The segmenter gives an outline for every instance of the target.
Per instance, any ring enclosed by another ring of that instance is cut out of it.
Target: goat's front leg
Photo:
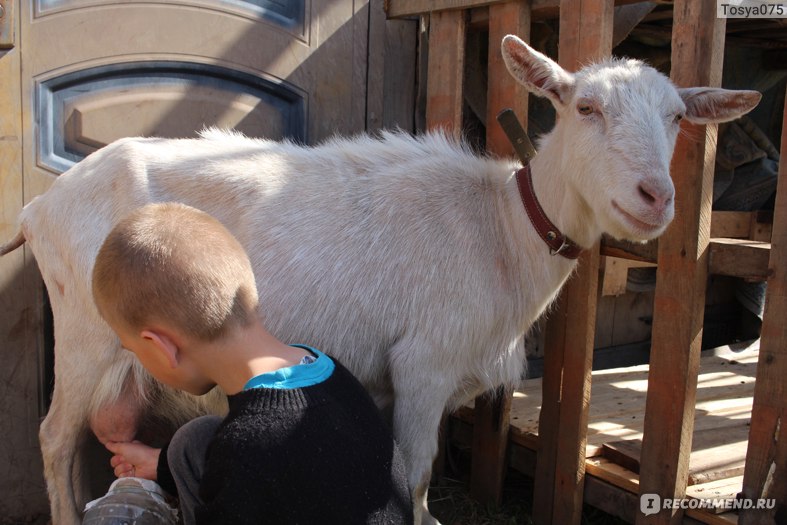
[[[70,394],[61,389],[56,381],[51,407],[40,428],[39,436],[45,475],[50,502],[52,523],[60,525],[77,525],[82,522],[77,502],[86,489],[79,485],[85,482],[75,466],[81,459],[80,451],[83,446],[87,428],[89,399],[76,393]]]
[[[440,380],[439,370],[434,370],[426,359],[420,363],[409,362],[406,369],[394,369],[392,375],[395,393],[393,425],[395,437],[404,457],[408,472],[408,483],[412,494],[414,510],[414,524],[419,525],[439,525],[438,521],[428,512],[427,497],[433,462],[438,450],[438,437],[441,418],[448,400],[454,389]],[[393,351],[402,351],[401,341]],[[422,346],[416,350],[426,358]]]

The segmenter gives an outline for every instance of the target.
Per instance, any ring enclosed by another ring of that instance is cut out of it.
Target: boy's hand
[[[137,477],[156,481],[157,477],[157,469],[158,461],[161,449],[153,448],[146,445],[138,441],[131,442],[109,442],[105,445],[108,450],[114,454],[110,462],[115,474],[117,478],[126,477]]]

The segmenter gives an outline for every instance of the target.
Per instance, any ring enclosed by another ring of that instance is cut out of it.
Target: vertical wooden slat
[[[671,171],[676,189],[676,212],[674,221],[659,241],[657,280],[654,303],[654,318],[640,475],[640,494],[656,494],[663,498],[682,498],[685,494],[692,434],[706,287],[716,133],[716,126],[701,126],[686,124],[674,151]],[[716,18],[716,3],[676,0],[674,7],[671,78],[677,86],[718,86],[721,79],[725,25],[724,19]],[[680,509],[668,509],[649,516],[638,513],[636,524],[679,523],[683,517]]]
[[[787,415],[787,312],[787,181],[787,107],[784,109],[779,176],[774,213],[765,309],[763,319],[751,422],[743,485],[743,497],[753,499],[776,499],[776,508],[759,511],[742,511],[739,521],[741,525],[769,524],[778,523],[775,517],[778,513],[782,520],[787,516]]]
[[[500,45],[504,36],[508,34],[516,34],[528,42],[530,34],[530,1],[518,1],[489,6],[489,37],[486,146],[489,152],[502,156],[514,156],[513,148],[495,118],[502,109],[513,108],[522,123],[527,123],[527,90],[508,73],[501,54]],[[500,504],[506,466],[505,456],[507,447],[512,392],[500,390],[493,395],[480,396],[475,401],[470,491],[472,496],[481,502]]]
[[[580,524],[585,470],[585,454],[598,283],[599,249],[598,244],[581,256],[577,271],[564,288],[558,301],[558,308],[547,321],[543,387],[543,399],[539,424],[539,441],[534,500],[534,522],[538,524]],[[583,64],[611,53],[614,6],[612,0],[562,0],[560,6],[559,61],[568,71],[575,71]]]
[[[368,73],[366,95],[366,131],[399,128],[408,131],[414,131],[416,70],[416,62],[418,31],[418,20],[386,20],[384,8],[384,0],[370,0],[369,5],[369,32]]]
[[[464,75],[464,63],[466,40],[466,20],[464,10],[433,12],[429,16],[427,69],[426,73],[426,126],[427,130],[443,129],[457,137],[461,137],[462,127],[462,111],[464,91],[463,79]],[[444,467],[445,452],[442,444],[433,463],[433,474],[441,475]],[[445,416],[441,424],[440,434],[445,435]]]
[[[352,74],[350,112],[350,130],[366,130],[367,108],[366,96],[368,87],[370,56],[369,48],[370,42],[368,38],[358,38],[353,40],[352,51]],[[369,15],[370,7],[370,0],[353,0],[352,31],[354,35],[369,35],[371,19]]]
[[[466,29],[465,12],[460,10],[433,12],[430,17],[426,117],[428,129],[444,128],[458,137],[461,133],[462,122],[464,56]]]
[[[505,108],[513,109],[520,121],[526,128],[528,116],[528,92],[523,85],[516,81],[507,70],[501,54],[501,44],[503,37],[509,34],[517,35],[527,43],[530,39],[531,9],[530,0],[521,0],[489,6],[489,36],[486,147],[488,151],[500,156],[514,156],[513,148],[496,119],[498,113]]]
[[[0,258],[0,382],[3,386],[0,398],[0,428],[4,429],[0,447],[2,478],[0,482],[0,516],[12,519],[47,512],[49,508],[38,441],[40,395],[39,384],[39,364],[40,302],[41,292],[40,281],[31,252],[23,247]],[[10,240],[18,232],[18,216],[24,204],[27,189],[23,181],[23,98],[20,79],[21,63],[21,34],[19,24],[29,16],[30,2],[18,2],[14,5],[6,2],[6,8],[14,7],[17,11],[16,16],[9,16],[3,21],[9,23],[3,36],[15,35],[13,48],[0,50],[0,244]]]

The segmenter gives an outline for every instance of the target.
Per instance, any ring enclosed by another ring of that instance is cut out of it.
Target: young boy
[[[215,218],[182,204],[150,204],[132,213],[112,230],[97,255],[93,276],[93,294],[100,313],[118,335],[124,348],[134,353],[146,369],[159,381],[198,396],[218,385],[228,396],[229,414],[223,419],[213,416],[198,418],[180,428],[165,449],[155,449],[140,443],[109,443],[115,475],[155,479],[167,490],[178,495],[185,524],[405,524],[414,521],[403,460],[373,401],[356,379],[340,364],[312,347],[282,344],[267,331],[257,317],[258,297],[250,262],[242,246]]]

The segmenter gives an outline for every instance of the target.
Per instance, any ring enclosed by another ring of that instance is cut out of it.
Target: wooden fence
[[[686,492],[707,281],[708,274],[767,277],[768,286],[742,495],[747,498],[777,498],[781,506],[787,504],[787,412],[787,190],[782,183],[777,194],[771,242],[735,242],[711,237],[711,200],[717,127],[683,124],[691,128],[677,143],[671,170],[679,198],[674,222],[656,244],[641,248],[601,245],[583,254],[578,269],[561,294],[558,310],[547,322],[542,406],[539,424],[533,520],[539,524],[580,524],[585,477],[587,429],[600,256],[605,253],[658,263],[646,408],[638,492],[659,494],[663,498],[683,498]],[[496,154],[513,154],[509,143],[493,123],[497,111],[512,106],[522,122],[527,122],[527,95],[506,71],[498,49],[503,35],[513,33],[528,41],[532,18],[559,16],[559,63],[568,70],[612,52],[614,0],[544,0],[500,1],[478,0],[387,0],[388,17],[429,16],[429,50],[426,115],[428,127],[443,126],[462,132],[463,78],[468,9],[487,7],[489,30],[487,148]],[[720,86],[725,34],[725,20],[717,17],[714,1],[675,0],[673,12],[671,80],[678,86]],[[482,500],[499,501],[506,465],[511,397],[507,392],[492,401],[481,397],[475,402],[471,491]],[[636,524],[680,523],[684,512],[674,508],[650,515],[637,514]],[[773,523],[775,509],[766,512],[740,511],[740,524]],[[780,174],[787,173],[787,112],[782,136]]]

